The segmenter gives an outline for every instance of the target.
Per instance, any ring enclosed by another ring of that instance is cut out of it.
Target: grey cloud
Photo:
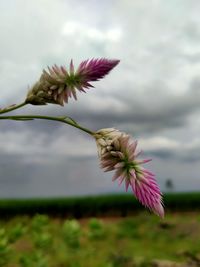
[[[159,88],[154,88],[156,89],[149,88],[148,93],[143,96],[126,98],[121,95],[120,100],[126,108],[118,111],[108,107],[98,111],[92,110],[88,107],[84,106],[84,112],[81,112],[79,107],[76,109],[72,109],[71,116],[74,116],[79,121],[83,123],[88,124],[95,129],[101,128],[110,125],[119,125],[122,127],[127,124],[134,129],[135,128],[138,134],[145,131],[154,132],[162,131],[169,128],[173,129],[187,125],[189,116],[195,112],[198,112],[200,108],[200,90],[195,90],[195,87],[199,84],[196,82],[191,84],[191,89],[183,95],[173,96]],[[106,102],[106,99],[101,100]],[[154,90],[157,89],[157,92]]]
[[[164,149],[159,149],[157,150],[153,150],[146,152],[146,155],[149,155],[151,157],[155,157],[165,160],[165,159],[169,159],[174,158],[174,154],[173,151],[171,151]]]
[[[116,127],[131,134],[135,137],[141,137],[148,138],[158,134],[165,137],[173,136],[173,140],[179,140],[182,148],[158,148],[147,150],[146,155],[155,157],[159,180],[167,176],[170,168],[169,176],[185,177],[183,182],[188,186],[186,175],[183,170],[189,175],[189,171],[185,170],[185,164],[191,171],[197,186],[197,179],[200,145],[187,146],[196,135],[200,129],[194,118],[200,113],[199,48],[200,35],[199,20],[199,1],[183,1],[181,8],[176,9],[174,3],[162,0],[156,1],[114,1],[109,2],[87,1],[83,4],[80,0],[76,6],[73,1],[36,1],[28,3],[23,0],[18,0],[11,6],[11,1],[1,1],[0,6],[2,13],[0,20],[1,39],[0,52],[1,97],[0,102],[1,106],[22,101],[29,85],[39,78],[42,68],[55,63],[64,64],[74,58],[77,64],[83,59],[94,57],[121,58],[121,63],[110,75],[100,82],[94,84],[96,89],[88,90],[87,95],[78,94],[78,102],[72,100],[63,108],[51,105],[44,107],[28,106],[12,114],[20,114],[33,113],[51,115],[68,115],[72,117],[84,126],[94,130],[107,127]],[[38,120],[31,122],[0,121],[1,125],[1,176],[3,186],[0,193],[7,190],[13,196],[15,188],[9,189],[3,177],[9,177],[9,180],[21,181],[16,187],[18,197],[24,191],[24,195],[45,194],[90,193],[100,191],[112,190],[113,186],[107,175],[102,175],[102,171],[98,169],[95,143],[85,134],[59,123]],[[24,147],[17,153],[13,151],[8,153],[2,143],[9,139],[11,143],[19,142]],[[111,29],[118,29],[121,34],[117,40],[112,41],[112,37],[104,38]],[[69,24],[77,26],[77,30],[72,34],[73,26],[70,34],[63,33],[63,29]],[[56,148],[52,145],[55,141],[59,141]],[[102,176],[107,182],[95,178]],[[87,178],[79,181],[81,175]],[[36,145],[37,137],[41,143]],[[91,10],[90,16],[84,16]],[[49,181],[49,189],[45,188]],[[30,141],[27,136],[32,136]],[[69,150],[67,155],[65,149]],[[170,165],[166,166],[167,161]],[[22,189],[20,194],[20,185]]]
[[[30,107],[24,110],[30,110],[30,113],[35,113],[35,109],[40,111],[36,113],[42,113],[46,115],[56,114],[57,116],[67,114],[75,119],[84,126],[95,130],[107,127],[118,127],[122,130],[126,131],[126,129],[137,135],[142,135],[147,132],[152,134],[156,132],[163,131],[167,129],[174,129],[186,127],[191,114],[199,111],[200,103],[199,79],[197,77],[191,81],[190,88],[185,94],[181,95],[173,96],[165,90],[161,90],[153,86],[149,88],[144,96],[136,94],[136,98],[131,99],[123,96],[119,97],[114,96],[113,99],[115,99],[125,108],[118,110],[114,103],[111,109],[109,105],[105,106],[106,98],[101,99],[101,93],[98,96],[99,105],[97,111],[87,103],[88,101],[82,101],[81,105],[77,102],[71,100],[70,104],[63,108],[50,105],[47,107]],[[46,134],[46,143],[50,142],[60,134],[75,132],[69,127],[56,122],[44,121],[38,121],[31,122],[2,122],[2,131],[8,130],[23,131],[26,129],[33,131],[36,135],[41,133]],[[90,97],[90,91],[88,93],[89,103],[92,103],[92,97]],[[104,101],[104,105],[101,109],[101,102]]]
[[[200,161],[200,152],[199,154],[200,149],[200,145],[199,143],[197,144],[192,146],[186,145],[181,147],[175,148],[163,148],[151,149],[145,152],[146,155],[152,157],[156,157],[164,160],[169,159],[173,160],[176,162],[182,162],[183,164],[187,162],[188,163],[199,163]]]
[[[17,157],[15,157],[11,163],[9,155],[6,159],[10,162],[9,167],[7,163],[0,164],[1,169],[0,182],[1,185],[0,190],[0,197],[4,198],[9,197],[36,197],[59,196],[82,195],[93,194],[112,191],[119,191],[120,189],[112,183],[111,178],[109,174],[104,174],[102,170],[99,169],[98,165],[97,156],[93,158],[82,157],[78,158],[72,158],[68,157],[64,158],[59,157],[49,164],[26,164]]]

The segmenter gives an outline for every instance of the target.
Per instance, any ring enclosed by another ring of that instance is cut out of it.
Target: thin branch
[[[22,102],[21,104],[16,105],[12,105],[3,109],[0,109],[0,114],[4,114],[5,113],[10,112],[17,109],[22,107],[28,104],[26,102]]]
[[[62,122],[66,124],[70,125],[83,131],[93,136],[94,136],[95,133],[88,129],[83,127],[76,123],[73,119],[69,118],[71,120],[67,120],[65,119],[69,117],[54,117],[50,116],[36,115],[17,115],[13,116],[0,116],[0,120],[19,120],[24,121],[36,119],[49,120]]]

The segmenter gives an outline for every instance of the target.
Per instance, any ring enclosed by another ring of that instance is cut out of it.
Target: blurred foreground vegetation
[[[15,267],[149,267],[196,267],[200,265],[200,193],[192,193],[188,194],[169,194],[164,196],[167,217],[163,220],[145,210],[139,203],[135,201],[132,195],[109,195],[93,197],[87,197],[55,199],[9,200],[0,200],[0,266]]]
[[[38,214],[32,217],[28,216],[18,216],[8,220],[1,219],[0,224],[0,266],[18,267],[131,267],[166,266],[164,265],[155,265],[163,260],[174,261],[182,265],[166,265],[169,266],[199,266],[200,262],[200,214],[190,212],[186,213],[171,213],[167,215],[165,220],[161,220],[157,217],[144,212],[137,215],[124,218],[115,217],[105,218],[90,218],[77,220],[72,218],[56,218]]]

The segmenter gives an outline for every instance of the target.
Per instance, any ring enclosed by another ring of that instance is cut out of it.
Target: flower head
[[[145,206],[161,217],[164,217],[164,211],[162,203],[162,195],[158,185],[155,179],[155,175],[141,166],[142,164],[146,163],[151,160],[139,160],[137,156],[141,153],[136,151],[137,141],[131,139],[129,135],[122,133],[115,129],[111,128],[107,129],[103,129],[96,132],[95,136],[99,153],[101,163],[101,167],[106,171],[110,171],[114,170],[115,172],[112,181],[118,180],[120,186],[121,182],[125,182],[126,192],[130,186],[137,199]]]
[[[45,70],[44,69],[39,81],[32,87],[27,96],[26,102],[36,105],[42,105],[48,103],[52,103],[62,105],[66,102],[67,103],[69,98],[73,97],[77,101],[77,90],[84,93],[87,88],[93,87],[89,82],[96,81],[102,78],[110,72],[119,62],[119,60],[110,60],[104,58],[100,59],[96,59],[86,60],[81,63],[76,72],[74,69],[74,65],[72,59],[70,63],[69,71],[63,66],[58,67],[57,65],[51,66],[53,67],[48,67],[48,71]]]

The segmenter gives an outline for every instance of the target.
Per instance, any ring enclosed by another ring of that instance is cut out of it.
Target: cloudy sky
[[[181,191],[200,190],[200,184],[200,76],[200,0],[109,0],[85,0],[37,0],[33,1],[19,0],[1,0],[0,5],[0,84],[1,92],[0,107],[23,101],[29,88],[39,77],[43,68],[55,64],[68,66],[72,57],[76,66],[83,60],[90,58],[112,58],[121,60],[120,64],[103,80],[93,83],[95,89],[88,90],[87,94],[78,94],[78,101],[71,100],[69,104],[62,107],[51,105],[38,107],[28,106],[12,114],[29,114],[68,115],[77,120],[80,124],[93,130],[109,127],[115,127],[130,134],[139,141],[139,146],[143,151],[143,157],[150,157],[154,160],[147,167],[155,172],[162,191],[166,189],[165,184],[167,179],[173,179],[174,190]],[[86,134],[71,127],[54,122],[42,121],[26,122],[0,121],[0,197],[62,196],[111,192],[123,192],[124,189],[111,181],[112,174],[104,173],[99,167],[95,142]]]

